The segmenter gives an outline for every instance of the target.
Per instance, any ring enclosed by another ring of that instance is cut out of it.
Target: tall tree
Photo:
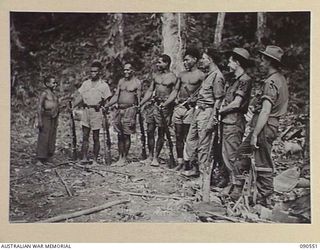
[[[116,13],[115,15],[114,13],[115,27],[114,42],[115,52],[118,56],[119,54],[121,59],[122,58],[124,51],[124,41],[123,32],[124,26],[123,28],[124,21],[123,14],[121,13]]]
[[[219,12],[217,17],[217,21],[215,30],[214,41],[214,47],[218,47],[220,44],[222,40],[222,33],[224,25],[225,14],[227,13],[223,12]]]
[[[21,42],[19,38],[19,33],[16,29],[14,23],[13,18],[12,18],[10,30],[11,34],[11,38],[13,42],[19,50],[25,50],[25,47]]]
[[[267,19],[266,12],[258,12],[257,17],[257,37],[258,43],[260,43],[262,42],[262,38],[265,36],[266,28]]]
[[[182,59],[186,44],[185,39],[185,14],[181,13],[163,13],[161,18],[162,22],[162,33],[163,41],[162,39],[164,53],[169,55],[172,60],[171,70],[176,73],[183,71]]]

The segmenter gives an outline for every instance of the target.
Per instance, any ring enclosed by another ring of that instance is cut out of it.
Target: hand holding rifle
[[[109,165],[107,166],[111,165],[112,158],[111,157],[111,141],[109,129],[109,124],[107,120],[108,108],[104,107],[102,107],[103,119],[103,137],[104,155],[104,159],[103,157],[104,164]]]
[[[72,156],[73,160],[76,160],[77,158],[77,142],[76,133],[75,122],[73,112],[72,102],[70,100],[69,102],[68,111],[70,115],[70,123],[72,138],[72,152],[73,152]]]

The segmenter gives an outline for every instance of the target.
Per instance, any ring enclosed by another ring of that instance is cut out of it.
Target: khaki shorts
[[[163,127],[164,125],[164,121],[162,121],[162,117],[161,117],[159,108],[154,104],[148,104],[145,108],[144,110],[146,123],[154,123],[159,127]],[[167,108],[163,108],[163,113],[165,120],[167,126],[170,125],[172,116],[172,107],[165,107]]]
[[[173,112],[172,121],[173,123],[178,124],[191,124],[193,116],[194,110],[194,108],[187,109],[185,106],[179,105],[177,106],[176,106]]]
[[[113,125],[116,131],[119,133],[122,131],[124,135],[125,134],[127,135],[134,134],[136,131],[136,120],[137,108],[135,107],[128,107],[130,108],[122,109],[117,109],[115,112],[114,118]]]
[[[85,108],[83,111],[81,121],[81,125],[92,129],[93,130],[97,130],[102,128],[103,126],[103,116],[101,110],[97,112],[94,108]]]

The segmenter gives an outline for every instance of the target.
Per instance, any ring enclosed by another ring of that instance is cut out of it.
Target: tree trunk
[[[115,14],[114,15],[115,23],[116,27],[116,31],[114,39],[114,47],[116,56],[120,56],[121,59],[123,57],[124,47],[123,28],[123,21],[124,23],[123,14],[121,13],[117,13]]]
[[[266,28],[266,24],[267,20],[266,13],[264,12],[258,12],[257,17],[257,37],[258,43],[260,43],[262,42],[262,38],[265,36]]]
[[[164,13],[161,18],[162,22],[163,49],[164,53],[170,56],[172,61],[171,70],[175,73],[180,73],[183,69],[183,65],[182,63],[183,59],[183,55],[185,48],[185,41],[184,37],[185,29],[185,14],[181,13]]]
[[[225,14],[227,13],[223,12],[219,12],[217,18],[217,22],[215,31],[214,42],[214,47],[219,47],[220,43],[221,45],[222,37],[222,33],[224,24]]]
[[[15,26],[13,21],[12,19],[10,31],[11,31],[11,38],[13,42],[19,50],[23,51],[24,49],[25,51],[25,47],[21,42],[19,38],[19,33],[16,31]]]

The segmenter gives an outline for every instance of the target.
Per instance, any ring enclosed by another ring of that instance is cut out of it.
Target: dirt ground
[[[204,222],[251,222],[272,223],[276,222],[295,223],[307,223],[311,221],[310,210],[310,187],[295,188],[285,193],[274,193],[273,198],[273,208],[257,207],[235,211],[231,209],[236,204],[227,197],[222,196],[222,189],[212,189],[210,203],[205,204],[200,202],[198,179],[189,179],[166,167],[165,160],[160,167],[153,167],[140,161],[139,157],[141,153],[140,134],[133,135],[131,150],[129,156],[131,163],[123,167],[99,165],[95,166],[90,165],[85,166],[71,160],[71,135],[68,115],[64,113],[60,114],[55,155],[50,163],[40,166],[36,165],[35,154],[37,135],[37,130],[33,128],[33,120],[25,117],[22,113],[12,112],[11,121],[10,192],[10,213],[9,217],[11,223],[28,223],[39,222],[60,215],[68,214],[102,205],[114,201],[124,202],[105,209],[80,216],[62,220],[62,222]],[[300,156],[286,157],[281,153],[284,149],[278,140],[275,144],[275,159],[276,175],[292,166],[304,166],[309,170],[309,161]],[[112,153],[113,162],[117,161],[117,136],[111,127]],[[78,150],[81,144],[81,133],[79,121],[77,124]],[[167,159],[168,149],[165,145],[160,158]],[[308,178],[308,172],[303,175]]]

